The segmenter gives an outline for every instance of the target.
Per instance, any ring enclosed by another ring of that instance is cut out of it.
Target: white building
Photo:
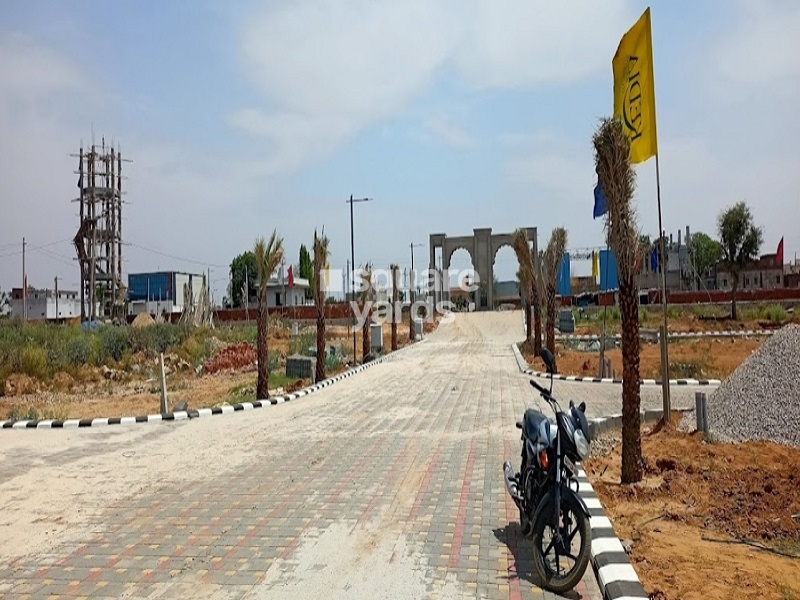
[[[294,277],[292,286],[290,288],[288,276],[282,278],[278,276],[270,279],[267,284],[267,305],[271,308],[285,306],[302,306],[311,302],[305,299],[306,291],[310,289],[310,282],[304,278]]]
[[[196,303],[201,299],[206,278],[205,275],[169,271],[148,273],[128,274],[128,315],[136,315],[145,312],[153,316],[175,313],[179,314],[183,311],[185,289],[191,290],[192,299]]]
[[[29,321],[67,319],[81,316],[80,295],[78,291],[59,290],[57,296],[54,290],[29,288],[25,301],[27,305],[27,317]],[[25,314],[22,288],[12,288],[11,309],[10,313],[13,318],[24,318]],[[97,303],[96,313],[99,314],[101,304]],[[86,314],[90,314],[88,301],[86,307]]]

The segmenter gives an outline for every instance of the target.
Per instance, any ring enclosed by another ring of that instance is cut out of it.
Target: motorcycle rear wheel
[[[563,496],[561,500],[561,513],[559,517],[559,532],[568,543],[562,548],[558,547],[552,526],[552,516],[554,509],[554,501],[549,500],[533,524],[534,568],[541,586],[556,593],[563,593],[573,589],[583,577],[589,561],[591,544],[591,533],[589,520],[576,500],[568,496]]]

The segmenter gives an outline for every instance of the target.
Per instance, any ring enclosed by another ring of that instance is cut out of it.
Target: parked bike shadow
[[[508,523],[504,528],[493,529],[496,539],[508,547],[513,557],[516,568],[516,576],[509,572],[508,579],[518,578],[541,588],[541,582],[536,575],[533,566],[533,549],[532,542],[523,536],[518,522]],[[583,596],[573,590],[562,595],[553,595],[557,598],[565,598],[569,600],[583,600]]]

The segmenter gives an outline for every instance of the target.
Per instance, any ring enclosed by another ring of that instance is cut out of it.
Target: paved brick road
[[[1,431],[0,440],[0,597],[7,598],[391,598],[554,598],[533,585],[528,544],[519,539],[516,512],[504,489],[500,469],[504,457],[518,457],[519,439],[513,422],[536,400],[514,360],[509,344],[520,336],[518,313],[459,315],[422,344],[381,365],[296,402],[250,412],[175,423],[59,431]],[[593,415],[619,411],[621,386],[556,382],[560,397],[586,400]],[[573,597],[600,597],[590,569]],[[643,404],[659,406],[658,389],[643,391]],[[679,389],[674,404],[690,403],[693,390]]]

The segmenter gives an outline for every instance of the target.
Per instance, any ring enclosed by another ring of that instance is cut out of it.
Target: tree
[[[269,319],[267,297],[267,287],[271,276],[275,273],[283,258],[283,239],[278,236],[274,229],[267,243],[262,236],[256,241],[253,252],[257,278],[258,317],[257,322],[257,378],[256,395],[258,399],[264,399],[269,397],[269,363],[268,340]]]
[[[248,298],[254,297],[257,293],[257,269],[255,256],[252,251],[246,251],[234,258],[230,265],[231,281],[231,302],[233,307],[239,308],[245,305],[243,292],[246,279],[248,284]]]
[[[518,275],[526,317],[526,336],[528,341],[533,341],[534,352],[537,356],[541,351],[541,303],[538,291],[538,285],[533,256],[529,243],[526,230],[522,229],[516,229],[512,238],[512,247],[516,254],[519,265],[519,271]],[[531,323],[532,319],[534,325],[533,336],[531,332]],[[531,313],[533,307],[533,320]]]
[[[367,263],[363,270],[361,271],[360,276],[362,280],[362,289],[361,298],[364,308],[362,309],[364,317],[364,322],[362,326],[362,362],[365,362],[371,353],[371,345],[370,326],[372,309],[368,303],[372,301],[373,297],[372,267],[371,263]]]
[[[642,480],[642,459],[640,425],[640,380],[639,376],[640,358],[638,288],[636,274],[636,264],[639,251],[639,234],[633,200],[635,185],[635,173],[631,164],[629,141],[619,120],[606,118],[602,120],[593,137],[596,170],[599,180],[608,202],[605,224],[608,243],[615,253],[618,267],[619,294],[622,334],[623,387],[622,444],[622,483],[633,483]]]
[[[389,267],[392,274],[392,300],[391,321],[391,351],[397,351],[397,316],[394,312],[397,310],[399,298],[399,287],[400,283],[399,278],[399,267],[397,264],[393,264]]]
[[[329,255],[329,239],[324,235],[324,228],[319,236],[315,228],[313,246],[313,271],[312,275],[313,297],[317,315],[316,330],[316,367],[315,378],[317,382],[324,380],[326,376],[325,371],[325,288],[322,275],[327,271]]]
[[[299,253],[298,276],[307,280],[310,282],[313,277],[313,263],[306,246],[302,243]],[[305,296],[307,300],[313,298],[313,292],[309,287],[305,292]]]
[[[740,201],[722,212],[718,218],[718,227],[721,243],[721,255],[722,263],[731,274],[732,282],[732,319],[737,320],[736,298],[741,272],[747,264],[757,259],[763,240],[763,231],[761,227],[756,227],[750,209],[744,202]]]
[[[567,244],[567,231],[562,227],[556,227],[552,232],[544,254],[544,281],[546,288],[546,307],[547,311],[546,334],[546,346],[555,356],[555,338],[556,300],[559,269],[561,265]]]
[[[722,254],[722,247],[720,243],[703,232],[699,232],[692,235],[690,244],[692,262],[695,274],[699,284],[702,285],[704,279],[708,274],[711,268],[720,261]]]

